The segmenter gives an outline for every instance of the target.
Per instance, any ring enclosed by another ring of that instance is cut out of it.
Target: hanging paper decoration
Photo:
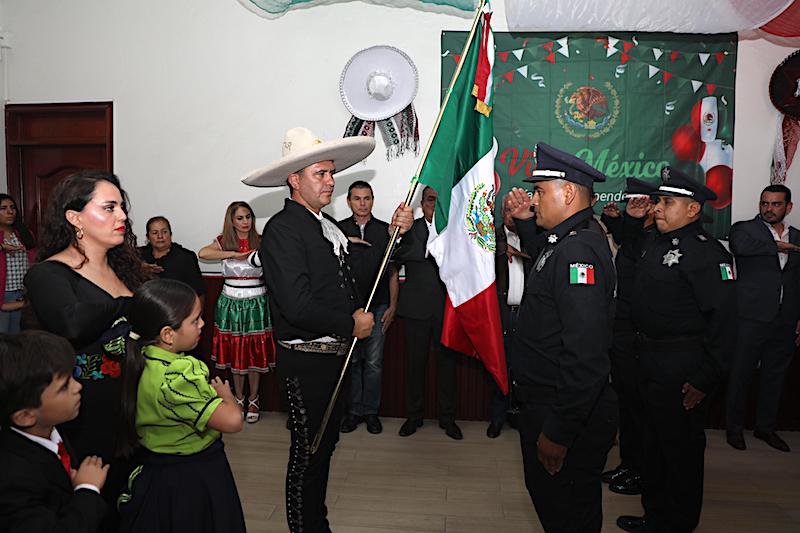
[[[765,25],[764,29],[778,35],[787,34],[800,35],[800,8],[792,12],[791,0],[671,0],[667,2],[660,0],[560,0],[556,2],[542,2],[538,0],[504,0],[508,30],[514,32],[547,31],[573,32],[624,31],[694,33],[714,34],[753,29]],[[776,18],[774,26],[770,26],[769,21]],[[780,21],[786,16],[786,24]]]
[[[343,2],[348,0],[238,0],[238,2],[252,12],[265,18],[278,18],[290,10],[297,7],[305,8],[339,2]],[[475,11],[477,4],[476,0],[405,0],[401,2],[394,0],[370,0],[369,3],[400,7],[409,7],[425,11],[442,12],[450,12],[454,9],[468,14]]]

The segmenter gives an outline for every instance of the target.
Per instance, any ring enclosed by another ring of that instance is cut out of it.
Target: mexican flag
[[[435,231],[430,233],[428,251],[436,260],[441,278],[447,289],[447,295],[441,343],[459,352],[479,357],[505,394],[509,390],[502,332],[495,281],[495,247],[494,202],[500,182],[493,168],[498,146],[493,136],[492,103],[492,67],[494,59],[494,42],[490,25],[491,13],[486,5],[481,13],[470,48],[461,58],[461,69],[445,102],[440,124],[419,176],[420,183],[430,186],[439,193],[434,215]]]

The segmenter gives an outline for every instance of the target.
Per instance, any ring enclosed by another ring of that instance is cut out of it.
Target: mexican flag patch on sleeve
[[[574,263],[570,265],[570,284],[573,285],[578,284],[593,285],[595,284],[594,269],[594,265],[585,263]]]
[[[725,263],[720,263],[719,265],[721,277],[723,281],[735,280],[735,278],[731,264]]]

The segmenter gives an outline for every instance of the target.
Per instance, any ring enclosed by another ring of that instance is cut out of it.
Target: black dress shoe
[[[417,428],[423,426],[423,420],[421,419],[408,418],[402,425],[400,429],[398,434],[403,437],[409,436],[413,434],[417,431]]]
[[[439,426],[440,428],[444,429],[447,436],[455,440],[462,440],[463,436],[461,431],[454,421],[440,421]]]
[[[640,517],[625,515],[618,517],[616,522],[617,526],[625,531],[636,533],[645,533],[656,532],[656,529],[650,521],[645,517]]]
[[[382,432],[382,424],[379,418],[376,414],[369,414],[365,416],[366,427],[367,431],[371,434],[378,434]]]
[[[603,483],[610,483],[624,479],[630,475],[630,470],[621,464],[619,466],[612,470],[607,471],[602,473],[601,478]]]
[[[754,437],[764,441],[770,446],[780,451],[785,452],[790,452],[790,448],[782,438],[775,432],[766,432],[754,431]]]
[[[503,425],[503,423],[491,422],[487,428],[486,433],[487,437],[493,439],[498,437],[501,433]]]
[[[363,417],[351,414],[346,414],[341,423],[340,430],[343,433],[349,433],[355,430],[358,426],[363,421]]]
[[[726,432],[726,440],[729,445],[734,448],[738,450],[746,450],[746,445],[742,432]]]
[[[642,483],[641,476],[634,474],[630,474],[629,476],[621,480],[613,481],[609,484],[609,489],[615,493],[625,495],[638,495],[642,493]]]

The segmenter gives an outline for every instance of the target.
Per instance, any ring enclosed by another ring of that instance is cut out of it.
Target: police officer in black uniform
[[[537,165],[530,180],[536,184],[532,202],[537,215],[534,221],[527,192],[515,188],[505,197],[506,208],[510,210],[523,243],[545,242],[526,281],[510,362],[515,398],[520,404],[519,427],[526,485],[545,532],[599,533],[602,525],[601,474],[616,431],[617,408],[615,395],[608,383],[615,275],[612,257],[605,234],[593,217],[591,206],[594,181],[605,181],[605,176],[576,157],[541,143],[537,146]],[[536,223],[545,231],[537,238]]]
[[[662,183],[655,194],[660,199],[654,210],[657,232],[643,241],[642,254],[636,266],[633,318],[637,333],[637,352],[640,358],[640,370],[645,408],[645,465],[642,501],[645,513],[644,517],[622,516],[616,522],[625,531],[681,533],[693,531],[698,526],[702,504],[707,397],[724,378],[727,360],[735,348],[736,300],[731,256],[717,240],[702,228],[700,220],[703,202],[717,198],[714,192],[676,169],[668,167],[662,172]],[[642,216],[643,212],[629,207],[626,211],[633,216]]]
[[[634,241],[642,238],[642,221],[621,212],[614,202],[604,206],[601,220],[607,227],[619,247],[615,260],[617,279],[616,306],[612,346],[610,352],[612,385],[618,397],[619,409],[619,454],[622,462],[614,469],[603,473],[603,481],[609,483],[609,490],[620,494],[633,495],[641,494],[643,463],[643,410],[639,384],[638,357],[635,352],[635,334],[632,321],[632,305],[635,297],[634,282],[634,269],[641,251]],[[626,200],[630,203],[648,207],[644,223],[644,232],[655,232],[653,208],[654,202],[650,195],[654,189],[652,185],[636,178],[627,178],[626,183]]]

